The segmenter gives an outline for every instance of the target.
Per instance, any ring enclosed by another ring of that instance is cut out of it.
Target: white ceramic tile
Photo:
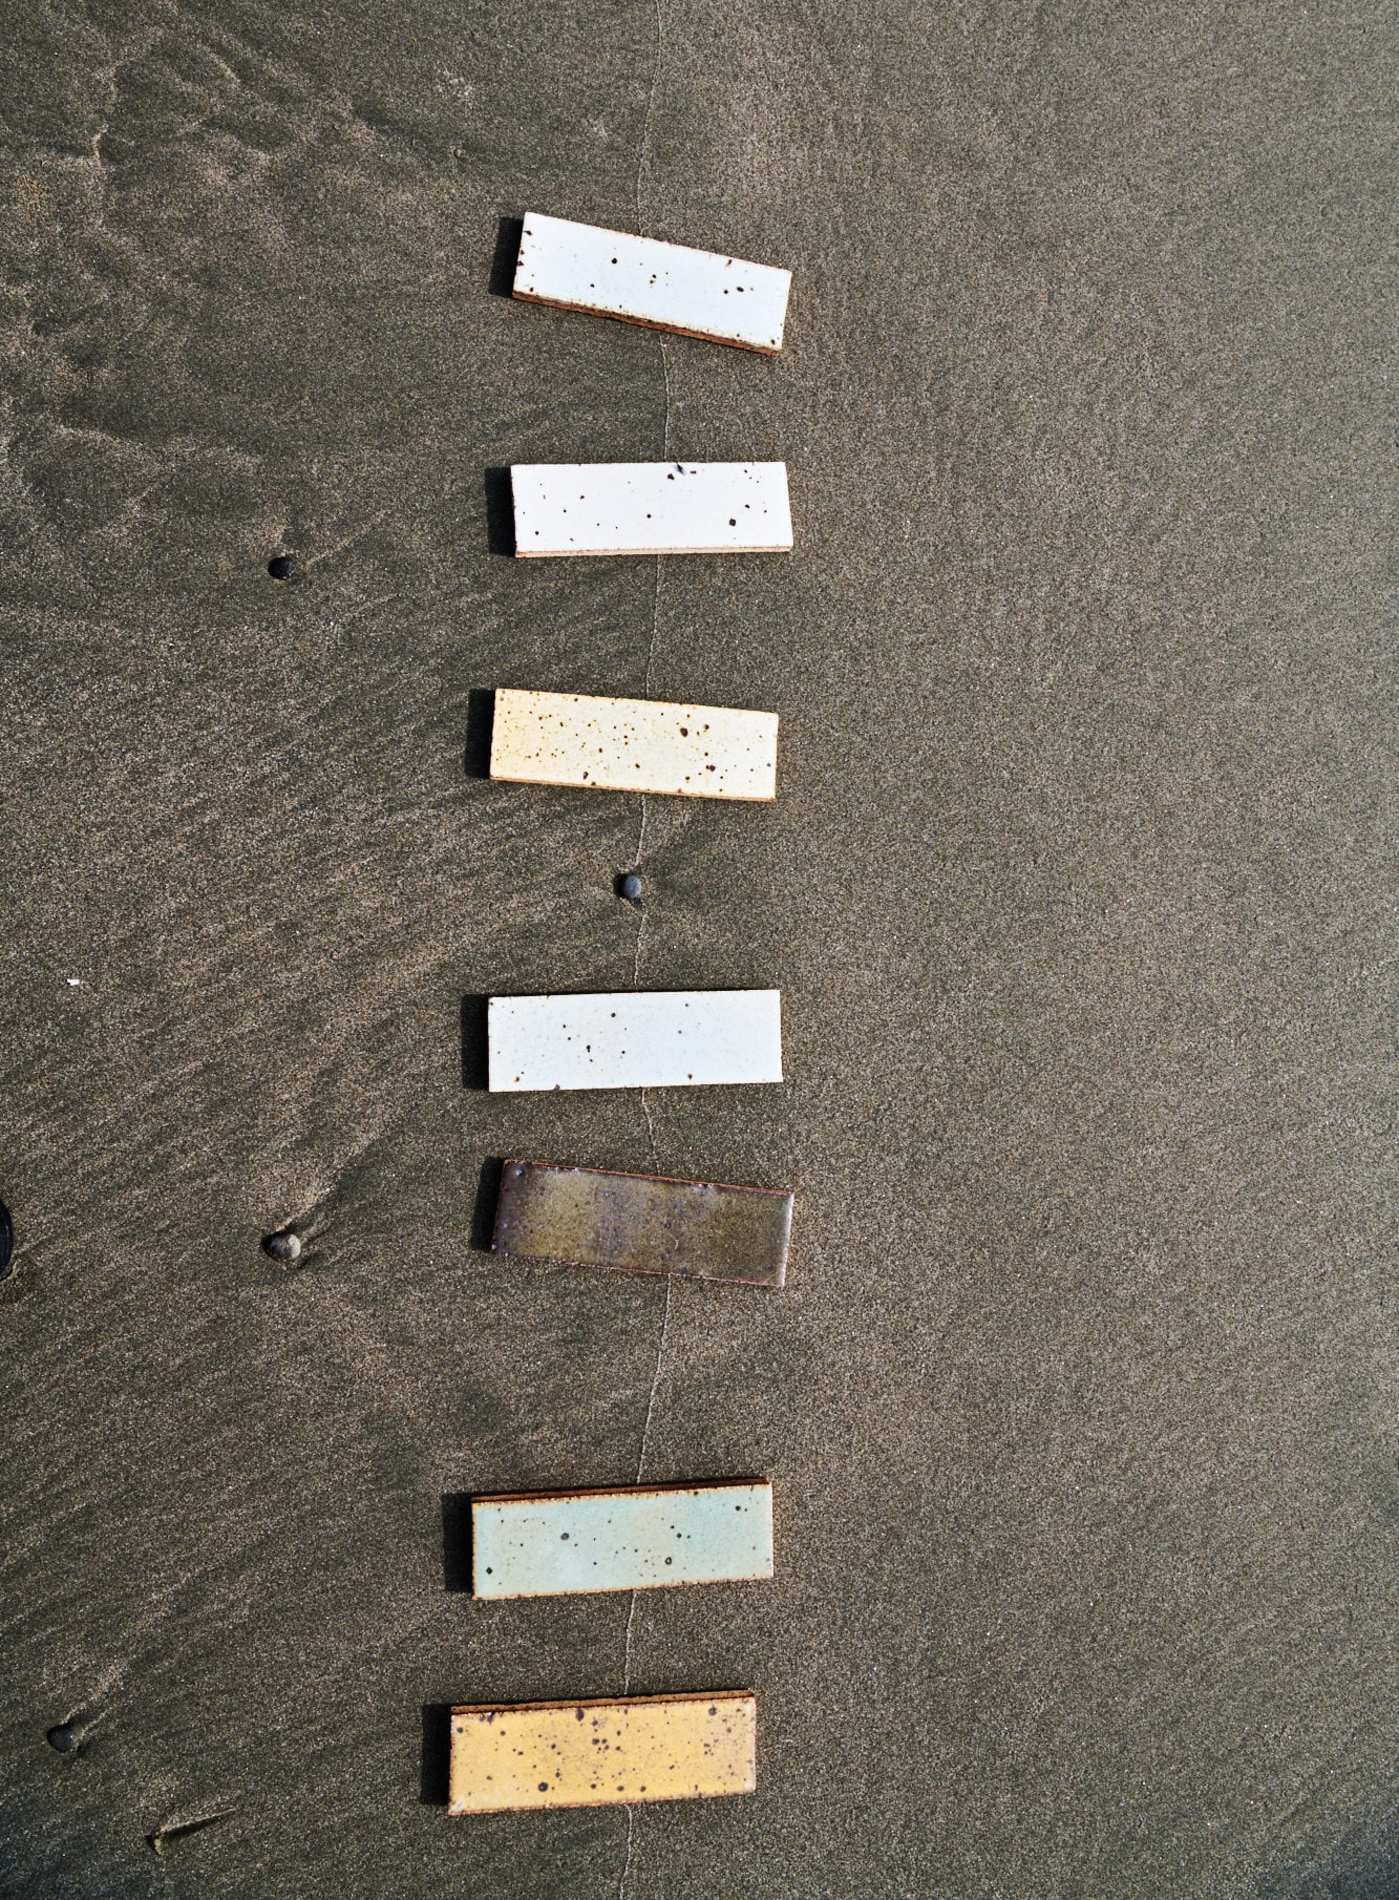
[[[525,218],[513,289],[516,298],[625,319],[636,323],[774,354],[781,348],[791,276],[786,269],[744,262],[738,258],[529,212]]]
[[[599,1592],[769,1578],[773,1575],[772,1486],[765,1480],[478,1498],[472,1504],[473,1592],[477,1598],[489,1599]]]
[[[488,1007],[489,1085],[492,1091],[569,1090],[772,1083],[782,1081],[780,992],[776,990],[638,992],[491,998]]]
[[[698,553],[780,552],[790,550],[793,540],[785,463],[702,463],[664,462],[518,465],[511,469],[516,549],[519,558]]]
[[[775,795],[778,717],[767,712],[500,688],[495,692],[490,771],[493,778],[539,784],[738,800],[771,800]]]

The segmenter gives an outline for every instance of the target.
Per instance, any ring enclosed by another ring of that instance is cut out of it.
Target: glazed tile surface
[[[522,559],[556,556],[784,552],[793,548],[793,534],[785,463],[703,463],[671,461],[650,463],[522,464],[511,468],[516,555]]]
[[[525,216],[513,287],[514,297],[617,318],[773,355],[781,348],[791,276],[789,271],[674,243],[614,231],[531,212]]]
[[[777,990],[601,993],[491,998],[488,1006],[489,1086],[495,1092],[565,1089],[651,1088],[779,1082],[782,1078],[780,994]]]
[[[756,1786],[756,1700],[749,1692],[708,1692],[700,1694],[526,1705],[463,1706],[452,1710],[449,1809],[456,1815],[536,1809],[669,1801],[751,1793]]]
[[[472,1505],[473,1593],[481,1599],[560,1595],[764,1579],[773,1574],[772,1487],[766,1480],[479,1498]]]
[[[504,1163],[494,1223],[493,1249],[504,1254],[614,1270],[671,1274],[775,1288],[784,1284],[795,1197],[786,1191],[515,1160]]]

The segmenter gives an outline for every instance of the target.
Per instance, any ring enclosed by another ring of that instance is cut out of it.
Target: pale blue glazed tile
[[[632,1487],[611,1490],[477,1498],[472,1504],[473,1586],[476,1598],[556,1595],[770,1578],[773,1572],[772,1489],[765,1479],[690,1486]]]

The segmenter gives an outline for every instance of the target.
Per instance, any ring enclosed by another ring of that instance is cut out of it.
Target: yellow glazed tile
[[[510,1705],[461,1706],[452,1710],[449,1811],[455,1815],[689,1799],[751,1793],[756,1785],[756,1697],[749,1691],[716,1691],[699,1694]]]

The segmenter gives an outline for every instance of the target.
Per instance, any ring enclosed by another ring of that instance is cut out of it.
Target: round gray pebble
[[[281,1262],[290,1264],[298,1260],[303,1250],[303,1243],[298,1235],[290,1231],[282,1231],[265,1237],[262,1243],[263,1249],[270,1257]]]

